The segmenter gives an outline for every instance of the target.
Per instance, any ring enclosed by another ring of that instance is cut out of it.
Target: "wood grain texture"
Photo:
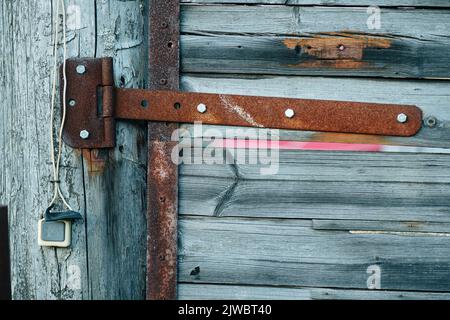
[[[279,172],[274,175],[262,175],[260,170],[268,165],[242,165],[238,164],[220,165],[199,164],[195,165],[185,165],[180,168],[180,213],[213,216],[266,217],[279,218],[372,220],[411,221],[425,222],[429,221],[450,222],[449,207],[450,203],[446,194],[450,192],[447,176],[442,174],[449,163],[449,155],[436,155],[404,154],[390,155],[357,153],[355,154],[332,152],[282,151],[279,156]]]
[[[44,248],[37,245],[37,222],[50,200],[52,195],[49,137],[50,99],[52,62],[51,53],[52,19],[56,12],[50,1],[3,1],[0,5],[0,70],[0,202],[9,206],[12,271],[12,289],[13,299],[83,299],[89,297],[86,254],[86,235],[83,223],[77,221],[72,228],[72,247],[65,249]],[[64,146],[61,176],[63,193],[69,196],[69,203],[85,215],[82,165],[79,153]],[[93,46],[93,7],[86,2],[81,18],[87,28],[69,31],[69,40],[76,33],[80,41],[68,41],[69,55],[88,54],[84,50]],[[75,5],[84,1],[73,1]]]
[[[187,282],[285,286],[295,286],[364,289],[368,289],[368,268],[375,265],[380,268],[381,283],[380,288],[384,290],[438,291],[445,292],[450,291],[450,285],[448,274],[450,270],[449,255],[450,236],[418,236],[379,234],[354,234],[346,232],[318,231],[311,228],[309,221],[299,220],[267,219],[261,220],[249,219],[198,217],[187,216],[180,219],[180,281]]]
[[[182,166],[180,186],[180,298],[412,299],[449,299],[449,194],[448,156],[424,154],[369,154],[291,151],[282,153],[283,164],[278,175],[265,179],[258,175],[259,166]],[[375,102],[416,104],[424,110],[425,118],[435,117],[438,125],[423,130],[417,137],[403,140],[386,137],[324,135],[312,132],[279,131],[281,139],[402,144],[411,146],[448,147],[450,139],[449,86],[448,81],[318,77],[317,75],[343,75],[387,77],[448,77],[442,66],[448,62],[449,14],[447,1],[399,0],[393,3],[383,0],[369,3],[384,6],[421,6],[415,10],[382,8],[382,30],[367,30],[365,6],[370,4],[365,0],[307,1],[285,1],[222,0],[228,5],[208,5],[219,1],[195,0],[182,8],[182,57],[184,90]],[[36,222],[51,196],[48,133],[50,90],[52,18],[56,11],[51,2],[17,0],[0,3],[0,176],[0,203],[9,205],[11,227],[13,298],[19,299],[142,299],[145,295],[145,201],[146,143],[145,124],[119,122],[117,128],[117,149],[104,152],[81,152],[64,147],[62,172],[63,190],[73,208],[81,210],[85,220],[73,226],[73,243],[70,249],[38,248]],[[79,10],[81,16],[68,24],[69,56],[114,56],[116,85],[124,87],[144,87],[145,58],[143,5],[141,1],[101,1],[71,0],[67,2],[69,15]],[[315,70],[292,72],[270,54],[295,61],[294,49],[276,47],[286,39],[307,39],[345,30],[348,38],[365,37],[391,39],[395,49],[380,49],[389,59],[372,52],[370,57],[379,70]],[[367,290],[367,266],[380,265],[382,271],[381,290]],[[425,53],[436,58],[428,64]],[[230,4],[276,4],[270,6]],[[393,59],[396,53],[403,61]],[[270,73],[287,76],[266,76]]]
[[[450,83],[446,81],[414,80],[405,81],[401,80],[368,79],[348,78],[316,77],[254,76],[243,77],[233,76],[216,76],[185,74],[182,79],[182,89],[186,91],[271,96],[313,99],[390,103],[396,103],[417,105],[423,112],[424,120],[435,119],[437,124],[433,127],[425,125],[416,136],[407,138],[397,137],[377,137],[365,135],[335,134],[300,131],[291,131],[283,130],[279,131],[279,140],[317,141],[326,142],[349,142],[387,144],[432,147],[449,147],[450,136],[449,125],[450,120],[449,103],[449,95]],[[220,130],[223,136],[233,138],[231,134],[226,135],[226,127],[204,125],[204,132],[209,128]],[[191,136],[195,136],[191,125],[184,126]]]
[[[251,4],[258,5],[262,4],[267,5],[273,4],[278,5],[313,5],[336,6],[385,6],[389,7],[406,6],[435,7],[449,7],[449,4],[447,0],[434,0],[430,1],[422,0],[397,0],[393,1],[385,0],[181,0],[182,3],[214,4],[244,4],[249,5]]]
[[[405,291],[369,290],[336,289],[316,288],[297,288],[275,287],[261,286],[227,285],[201,284],[181,283],[179,286],[179,298],[182,300],[202,299],[209,300],[219,300],[223,299],[238,300],[244,299],[267,300],[333,300],[337,299],[344,300],[450,300],[450,294],[446,293],[414,292]]]
[[[140,123],[118,122],[116,129],[116,149],[108,151],[92,151],[84,160],[84,179],[86,194],[87,218],[86,222],[88,246],[90,289],[91,299],[141,299],[145,298],[146,238],[145,198],[146,194],[146,144],[145,131]],[[115,84],[122,87],[144,87],[146,58],[146,41],[144,41],[144,13],[140,1],[112,1],[102,2],[96,1],[97,41],[96,56],[113,56]]]
[[[51,197],[49,149],[48,144],[49,131],[51,55],[52,19],[56,12],[56,4],[49,1],[5,1],[0,6],[0,49],[2,57],[0,87],[1,106],[0,121],[0,202],[9,205],[11,224],[13,299],[98,299],[115,298],[130,299],[143,298],[145,294],[145,134],[137,124],[120,123],[117,127],[118,148],[109,153],[83,152],[64,147],[61,179],[64,194],[69,195],[69,203],[84,215],[84,221],[73,225],[72,246],[68,249],[39,248],[37,244],[37,221]],[[69,57],[114,56],[117,85],[130,87],[143,85],[143,24],[140,1],[93,2],[85,0],[75,0],[66,2]],[[127,178],[132,179],[133,184],[124,183]]]
[[[386,9],[382,11],[382,21],[380,29],[369,29],[366,23],[368,16],[365,8],[351,7],[347,8],[337,7],[324,7],[268,6],[222,5],[210,6],[206,5],[183,5],[182,10],[182,32],[190,34],[221,34],[275,35],[285,35],[296,36],[316,34],[338,33],[348,31],[352,33],[379,35],[398,35],[422,40],[444,38],[450,34],[448,26],[450,22],[448,18],[450,14],[447,10],[409,9]]]
[[[238,73],[243,74],[312,75],[367,76],[405,78],[449,78],[448,60],[450,49],[448,20],[450,16],[447,10],[439,10],[413,9],[409,10],[393,9],[382,9],[381,14],[381,27],[377,29],[369,28],[367,22],[369,15],[365,8],[273,6],[194,6],[184,5],[183,9],[182,32],[182,71],[188,72]]]

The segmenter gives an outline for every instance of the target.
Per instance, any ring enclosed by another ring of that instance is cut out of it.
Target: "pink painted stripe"
[[[363,144],[341,143],[311,142],[287,141],[256,140],[231,139],[216,139],[213,143],[213,147],[224,148],[255,149],[261,148],[268,149],[295,150],[317,150],[340,151],[356,151],[377,152],[383,150],[383,145],[373,144]]]

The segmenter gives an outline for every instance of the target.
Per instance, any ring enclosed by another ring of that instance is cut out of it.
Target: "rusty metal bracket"
[[[299,99],[234,95],[179,92],[138,89],[122,89],[113,87],[112,61],[109,57],[99,59],[71,59],[67,61],[67,124],[64,131],[64,141],[71,146],[78,148],[109,148],[114,147],[115,138],[114,119],[125,119],[144,120],[157,122],[190,123],[198,121],[207,124],[299,130],[368,134],[396,136],[413,136],[420,130],[422,123],[422,112],[417,106],[319,100]]]
[[[178,166],[171,161],[171,153],[174,142],[170,142],[172,133],[177,127],[177,123],[163,123],[149,122],[148,127],[147,209],[147,283],[146,298],[152,300],[177,299],[177,286],[178,198]],[[148,19],[148,38],[149,52],[148,77],[149,89],[156,90],[179,90],[179,48],[180,26],[179,18],[180,10],[180,0],[151,0],[149,4]],[[140,104],[142,108],[149,108],[148,101],[142,100]]]

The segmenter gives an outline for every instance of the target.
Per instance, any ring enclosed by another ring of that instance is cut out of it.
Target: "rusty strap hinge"
[[[112,58],[88,59],[68,59],[67,64],[67,116],[64,131],[64,140],[68,145],[78,148],[110,148],[115,146],[115,119],[130,119],[151,121],[192,123],[197,121],[207,124],[282,129],[368,134],[398,136],[413,136],[420,130],[422,122],[422,112],[417,106],[317,100],[214,94],[114,88]]]

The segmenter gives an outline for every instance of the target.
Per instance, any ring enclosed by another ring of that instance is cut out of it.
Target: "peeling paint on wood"
[[[326,37],[320,36],[316,37],[303,39],[289,38],[283,40],[284,45],[288,48],[296,51],[300,58],[305,57],[306,61],[290,66],[297,67],[329,68],[344,69],[356,69],[369,66],[367,62],[363,61],[364,51],[367,48],[386,49],[390,48],[392,40],[389,39],[365,36],[341,37]],[[310,62],[309,59],[315,59]]]

